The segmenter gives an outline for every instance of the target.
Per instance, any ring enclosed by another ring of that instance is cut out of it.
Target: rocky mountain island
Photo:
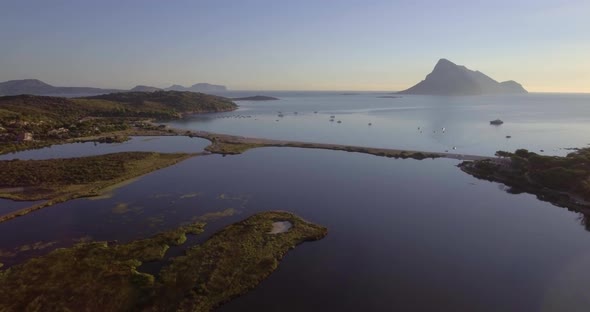
[[[522,94],[529,93],[518,83],[511,80],[509,81],[499,82],[480,72],[471,70],[464,66],[458,65],[446,59],[440,59],[431,73],[427,75],[425,79],[412,87],[402,91],[398,94],[439,95],[477,95],[500,94]]]

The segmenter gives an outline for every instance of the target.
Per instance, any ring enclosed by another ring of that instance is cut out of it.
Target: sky
[[[590,0],[501,0],[491,1],[469,0],[426,1],[416,0],[262,0],[122,1],[0,0],[0,81],[33,78],[58,86],[88,86],[110,88],[130,88],[136,85],[164,87],[174,84],[191,85],[198,82],[222,84],[234,90],[399,90],[407,88],[423,79],[441,57],[480,71],[499,81],[515,80],[532,92],[590,92]]]

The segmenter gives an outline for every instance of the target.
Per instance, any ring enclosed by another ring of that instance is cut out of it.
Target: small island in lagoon
[[[75,310],[81,307],[89,307],[103,311],[209,311],[223,303],[254,288],[274,271],[287,252],[303,242],[319,240],[327,235],[327,228],[306,221],[290,213],[278,211],[270,211],[257,214],[226,227],[201,244],[186,248],[184,255],[164,261],[169,247],[183,245],[187,240],[187,235],[197,235],[203,232],[205,223],[199,222],[189,224],[143,239],[121,244],[110,242],[99,242],[81,243],[68,248],[57,249],[44,256],[33,259],[0,272],[0,311],[23,311],[51,308],[57,310]],[[164,265],[157,275],[142,272],[137,269],[143,262],[160,262]],[[292,226],[282,231],[272,233],[275,223],[287,222]]]

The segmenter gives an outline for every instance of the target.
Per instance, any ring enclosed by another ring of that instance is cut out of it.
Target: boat
[[[493,125],[500,125],[504,123],[502,120],[498,119],[490,121],[490,124]]]

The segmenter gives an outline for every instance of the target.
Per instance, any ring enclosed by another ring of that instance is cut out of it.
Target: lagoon
[[[130,137],[130,140],[120,143],[98,143],[90,142],[61,144],[48,147],[0,155],[0,160],[20,159],[25,160],[29,159],[38,160],[57,158],[67,158],[93,156],[113,153],[139,151],[137,152],[145,152],[178,153],[180,152],[191,153],[201,152],[211,143],[207,140],[196,138],[191,138],[183,136],[152,136],[148,137]]]
[[[224,157],[217,155],[193,158],[163,170],[151,173],[131,184],[116,190],[111,198],[100,200],[80,199],[58,205],[0,224],[0,245],[8,248],[40,241],[58,241],[62,243],[89,236],[95,239],[124,241],[151,235],[159,230],[174,227],[204,213],[234,209],[236,214],[212,221],[204,234],[205,238],[224,226],[260,211],[283,210],[295,213],[307,220],[326,225],[330,232],[324,240],[301,246],[285,258],[278,270],[253,291],[223,306],[220,311],[258,310],[273,311],[280,307],[288,311],[324,309],[381,311],[395,309],[473,311],[522,311],[537,310],[550,303],[564,304],[584,300],[587,296],[563,296],[581,286],[568,281],[567,276],[586,277],[585,269],[577,263],[587,255],[590,237],[574,213],[537,200],[534,196],[525,194],[515,195],[504,192],[498,184],[477,180],[456,168],[458,161],[445,159],[425,160],[399,160],[345,152],[286,148],[263,148],[249,151],[241,155]],[[125,202],[129,211],[120,214],[115,208]],[[30,251],[29,256],[44,251]]]

